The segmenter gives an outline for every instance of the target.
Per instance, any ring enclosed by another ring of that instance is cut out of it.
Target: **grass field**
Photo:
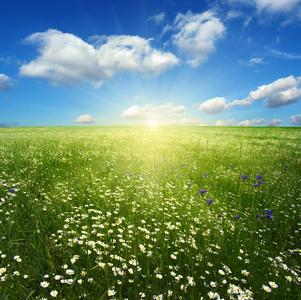
[[[301,141],[301,128],[175,127],[55,127],[51,128],[0,128],[0,251],[0,299],[130,299],[301,299],[301,238],[301,181],[300,177]]]

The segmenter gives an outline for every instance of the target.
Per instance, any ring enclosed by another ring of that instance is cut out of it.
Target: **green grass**
[[[53,299],[51,292],[58,299],[202,299],[241,299],[281,299],[300,299],[301,272],[300,267],[301,247],[300,160],[301,132],[298,128],[171,127],[55,127],[51,128],[0,128],[0,219],[1,223],[0,292],[1,299]],[[263,176],[260,185],[255,175]],[[214,202],[210,204],[205,202],[211,198]],[[240,175],[248,175],[244,181]],[[200,189],[208,191],[201,195]]]

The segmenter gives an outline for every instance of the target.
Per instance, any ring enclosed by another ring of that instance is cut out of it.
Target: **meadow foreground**
[[[1,230],[0,257],[0,293],[1,299],[236,299],[301,299],[300,285],[301,281],[301,229],[300,128],[160,127],[52,127],[46,128],[0,128],[0,226]]]

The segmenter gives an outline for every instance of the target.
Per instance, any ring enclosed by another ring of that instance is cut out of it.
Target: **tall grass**
[[[300,146],[301,130],[297,128],[158,127],[54,127],[50,128],[0,128],[0,219],[1,223],[0,296],[4,299],[203,299],[287,299],[301,299],[300,240],[300,190]]]

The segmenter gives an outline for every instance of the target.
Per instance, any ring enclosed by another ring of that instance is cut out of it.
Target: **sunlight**
[[[148,125],[151,127],[156,127],[158,125],[156,120],[153,119],[149,121]]]

